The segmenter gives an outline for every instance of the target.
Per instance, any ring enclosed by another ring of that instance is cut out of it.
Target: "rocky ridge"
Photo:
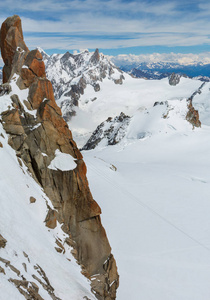
[[[82,150],[90,150],[96,148],[103,139],[103,146],[112,145],[114,145],[120,142],[124,137],[126,133],[126,130],[128,126],[130,121],[130,117],[121,112],[122,113],[114,118],[109,117],[106,121],[101,123],[96,129],[91,136],[87,142],[83,147]]]
[[[20,18],[16,15],[9,18],[1,25],[1,52],[5,65],[3,71],[3,84],[1,88],[1,95],[10,94],[12,105],[1,114],[1,121],[4,129],[9,136],[9,145],[16,150],[17,155],[25,164],[35,180],[43,189],[52,202],[54,209],[50,208],[46,219],[46,227],[55,228],[58,223],[62,225],[62,229],[69,237],[67,241],[74,249],[74,255],[81,266],[83,274],[90,279],[93,292],[98,299],[115,299],[119,280],[116,264],[104,229],[101,224],[100,216],[101,210],[97,203],[93,200],[86,177],[86,167],[81,154],[72,138],[71,132],[62,117],[60,108],[56,105],[51,82],[46,78],[45,65],[38,49],[29,51],[24,42]],[[67,155],[74,161],[75,165],[66,170],[50,167],[57,154]],[[98,60],[97,50],[89,61],[94,65]]]
[[[97,98],[97,93],[100,89],[100,83],[106,78],[116,84],[123,84],[124,77],[123,72],[119,69],[107,58],[96,49],[94,53],[91,53],[87,50],[78,54],[72,54],[68,52],[64,54],[54,54],[50,56],[45,53],[42,49],[40,49],[46,66],[46,73],[48,78],[52,83],[55,95],[55,99],[61,108],[64,118],[68,121],[72,115],[75,115],[75,107],[79,105],[80,96],[83,95],[87,86],[92,86],[95,92]]]
[[[171,86],[175,86],[175,85],[179,84],[181,76],[180,74],[172,73],[169,77],[169,83]]]
[[[202,89],[205,85],[205,82],[203,82],[199,88],[193,93],[189,99],[187,99],[187,104],[188,102],[187,108],[188,106],[188,111],[186,116],[186,120],[192,124],[194,130],[195,127],[201,127],[201,122],[199,118],[199,114],[198,110],[195,109],[193,105],[193,99],[197,94],[201,94],[202,93]]]

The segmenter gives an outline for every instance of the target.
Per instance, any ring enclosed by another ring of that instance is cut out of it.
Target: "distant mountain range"
[[[195,78],[202,81],[209,82],[210,80],[210,64],[197,63],[197,62],[191,64],[186,65],[177,63],[169,62],[159,62],[153,63],[149,62],[143,62],[134,64],[136,63],[125,65],[116,64],[117,67],[123,71],[129,73],[132,77],[132,75],[137,78],[153,79],[158,80],[170,76],[170,74],[175,73],[186,76],[191,78]],[[62,94],[60,83],[58,79],[55,75],[56,71],[51,71],[57,68],[58,61],[61,60],[60,64],[60,74],[62,78],[66,76],[62,73],[70,72],[72,76],[70,77],[75,77],[75,69],[77,69],[78,61],[81,65],[85,65],[86,67],[90,64],[85,61],[84,57],[85,53],[88,61],[92,54],[87,52],[76,55],[73,55],[67,52],[65,55],[59,54],[50,56],[41,49],[39,47],[39,51],[43,54],[43,59],[46,65],[46,69],[48,76],[52,82],[54,87],[55,88],[55,80],[57,84],[57,89],[55,89],[55,98],[59,98],[57,93]],[[101,54],[95,54],[96,60],[95,64],[97,64],[97,58],[102,61],[106,66],[101,69],[107,69],[114,68],[114,65]],[[70,67],[67,62],[71,56],[73,62],[75,58],[75,65],[72,70],[70,70],[72,66]],[[70,78],[65,78],[64,81],[68,82],[68,86],[67,89],[73,84],[69,82]],[[2,67],[0,67],[0,82],[2,79]],[[80,75],[84,70],[80,71]],[[64,71],[61,71],[62,67]],[[90,63],[95,63],[90,61]],[[83,70],[85,67],[83,66]]]
[[[188,76],[189,77],[198,77],[198,79],[205,81],[209,81],[210,79],[210,64],[197,63],[189,65],[185,65],[176,63],[161,62],[153,63],[148,63],[144,62],[136,65],[132,64],[133,65],[120,66],[120,68],[124,71],[128,72],[136,77],[140,78],[143,77],[149,79],[161,79],[165,77],[168,77],[172,72],[177,73]]]

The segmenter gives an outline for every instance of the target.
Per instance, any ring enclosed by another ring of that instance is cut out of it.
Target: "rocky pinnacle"
[[[62,116],[61,111],[55,101],[51,82],[46,78],[45,67],[42,56],[38,50],[30,51],[24,43],[20,17],[15,15],[6,19],[2,25],[0,34],[1,40],[1,52],[4,63],[3,76],[4,85],[1,90],[5,91],[11,90],[9,86],[10,82],[15,81],[20,90],[28,90],[28,95],[24,100],[20,99],[17,92],[10,95],[14,106],[2,113],[2,120],[4,128],[9,136],[9,144],[16,150],[17,156],[21,158],[35,179],[41,186],[53,204],[54,210],[50,209],[46,217],[46,226],[53,228],[60,223],[64,232],[70,237],[65,242],[74,248],[73,252],[82,269],[82,273],[91,280],[91,286],[96,298],[110,300],[116,298],[116,292],[119,282],[116,264],[104,229],[100,220],[101,209],[93,198],[89,188],[86,176],[86,167],[81,154],[72,138],[72,134]],[[57,151],[69,154],[74,158],[77,165],[75,169],[67,171],[55,170],[48,168]]]

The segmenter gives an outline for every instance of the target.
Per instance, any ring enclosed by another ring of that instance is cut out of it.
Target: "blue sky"
[[[161,0],[147,0],[141,1],[137,0],[133,1],[127,0],[111,0],[107,1],[97,0],[74,0],[70,1],[64,0],[59,1],[49,0],[38,0],[34,1],[18,0],[6,0],[0,2],[0,21],[2,22],[9,16],[17,14],[21,17],[26,44],[32,49],[38,46],[44,49],[48,53],[62,53],[68,50],[73,51],[87,48],[91,50],[98,48],[105,54],[113,55],[126,54],[133,54],[137,55],[141,54],[160,53],[193,53],[210,52],[210,4],[208,1],[180,0],[169,1]]]

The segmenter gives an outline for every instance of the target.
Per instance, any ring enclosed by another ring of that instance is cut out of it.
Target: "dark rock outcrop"
[[[192,124],[194,130],[194,127],[201,127],[201,122],[199,118],[199,114],[198,110],[195,109],[193,105],[193,99],[197,94],[201,94],[202,92],[202,88],[204,87],[205,83],[204,81],[199,88],[193,93],[189,99],[187,99],[187,103],[188,111],[186,115],[186,120]]]
[[[121,74],[119,79],[115,79],[114,82],[115,84],[119,84],[122,85],[123,83],[124,78],[125,79],[123,75],[122,76]]]
[[[161,102],[157,101],[156,101],[153,106],[154,107],[160,105],[168,105],[168,102],[166,101],[159,101]]]
[[[2,24],[1,33],[1,50],[3,59],[5,63],[4,72],[4,82],[16,81],[17,86],[21,89],[28,89],[28,96],[23,99],[16,94],[10,93],[13,106],[2,114],[2,124],[9,137],[9,143],[17,152],[18,157],[22,159],[34,178],[41,186],[52,202],[55,210],[49,211],[46,221],[50,228],[56,227],[56,222],[61,223],[63,231],[68,234],[74,248],[74,254],[78,262],[82,266],[83,272],[90,280],[93,275],[92,288],[97,299],[115,299],[119,280],[116,264],[104,229],[100,220],[101,209],[91,196],[86,176],[86,167],[81,154],[72,138],[72,134],[62,116],[60,108],[56,104],[51,83],[45,76],[45,69],[40,52],[37,50],[29,51],[23,40],[21,21],[17,15],[9,18]],[[55,157],[56,150],[73,157],[76,163],[76,168],[64,171],[48,167]]]
[[[199,119],[199,114],[197,109],[196,111],[193,105],[192,106],[192,101],[190,98],[188,101],[188,111],[186,116],[186,120],[192,124],[194,129],[194,127],[201,127],[201,123]]]
[[[30,282],[26,280],[19,280],[10,278],[9,282],[13,283],[22,295],[28,300],[45,300],[40,296],[39,292],[39,289],[37,285],[33,282]],[[56,296],[54,299],[58,299]]]
[[[0,96],[2,96],[6,94],[9,94],[11,91],[11,86],[7,83],[3,83],[5,84],[1,84],[0,87]]]
[[[98,126],[82,149],[83,150],[90,150],[96,148],[102,140],[106,140],[106,144],[109,145],[114,145],[118,143],[122,140],[125,135],[127,126],[128,126],[130,121],[130,117],[121,112],[121,114],[120,115],[115,117],[114,119],[110,117],[104,122],[103,122]]]
[[[0,248],[5,248],[7,241],[0,233]]]
[[[91,63],[95,65],[100,61],[100,56],[98,48],[97,48],[93,54],[90,60]]]
[[[172,86],[176,86],[180,81],[181,75],[180,74],[172,73],[169,77],[169,84]]]

